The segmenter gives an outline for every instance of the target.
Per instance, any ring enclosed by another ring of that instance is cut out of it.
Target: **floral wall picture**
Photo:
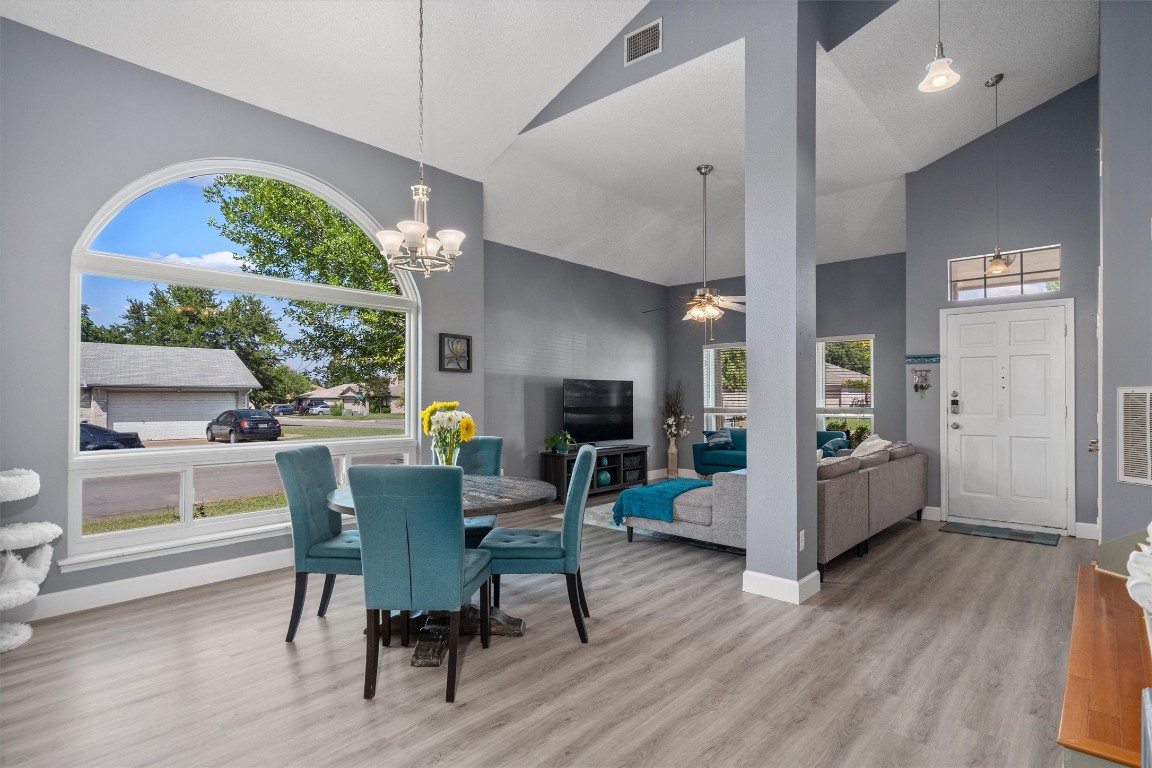
[[[451,372],[470,372],[472,368],[472,337],[466,335],[446,333],[440,333],[439,338],[439,370]]]

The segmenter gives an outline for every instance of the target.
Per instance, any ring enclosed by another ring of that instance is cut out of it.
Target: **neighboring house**
[[[82,420],[119,431],[138,432],[144,440],[203,438],[206,423],[223,411],[247,405],[250,391],[260,388],[260,383],[233,350],[210,349],[84,342],[81,346],[80,378],[81,394],[80,412]]]
[[[825,407],[871,407],[871,395],[870,388],[866,389],[858,387],[845,387],[844,382],[848,380],[867,382],[870,377],[866,374],[861,373],[825,362],[824,371]]]
[[[319,387],[298,396],[294,399],[295,404],[300,405],[311,402],[322,401],[330,405],[337,403],[343,403],[346,414],[364,414],[368,413],[369,406],[364,396],[364,388],[359,384],[341,384],[330,387]],[[391,385],[388,397],[390,406],[392,411],[403,411],[402,404],[398,409],[397,404],[402,402],[405,383],[401,380]]]

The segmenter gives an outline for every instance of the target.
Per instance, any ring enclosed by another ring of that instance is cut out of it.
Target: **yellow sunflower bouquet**
[[[432,448],[438,464],[454,466],[461,444],[472,439],[476,432],[476,425],[471,415],[458,409],[459,401],[436,401],[421,411],[420,416],[424,433],[432,438]]]

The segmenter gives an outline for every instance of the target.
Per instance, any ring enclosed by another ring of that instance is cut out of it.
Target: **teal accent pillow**
[[[708,450],[732,450],[734,447],[730,431],[727,429],[721,429],[706,437]]]
[[[837,454],[837,450],[849,448],[849,442],[842,438],[834,438],[820,447],[824,457],[835,457]]]

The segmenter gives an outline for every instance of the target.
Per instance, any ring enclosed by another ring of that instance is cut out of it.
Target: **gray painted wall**
[[[562,428],[562,379],[567,378],[617,379],[634,381],[634,437],[626,442],[650,445],[649,469],[665,467],[665,441],[658,427],[658,410],[663,401],[667,340],[664,312],[642,313],[646,309],[665,305],[666,287],[626,277],[493,242],[485,243],[485,331],[489,342],[485,356],[477,359],[486,379],[485,430],[504,436],[503,463],[506,474],[539,477],[539,452],[544,449],[544,438]]]
[[[1110,540],[1144,529],[1152,518],[1152,488],[1117,482],[1116,388],[1152,385],[1152,245],[1148,236],[1152,211],[1152,79],[1152,2],[1109,1],[1101,4],[1100,121],[1103,167],[1101,183],[1103,288],[1103,367],[1101,523],[1103,540]]]
[[[888,440],[906,439],[906,402],[911,386],[910,375],[905,366],[905,253],[886,255],[818,265],[816,269],[816,328],[818,337],[874,334],[874,399],[876,432]]]
[[[10,401],[40,407],[0,409],[0,467],[29,467],[41,473],[42,490],[37,500],[4,506],[4,522],[48,520],[66,527],[69,405],[77,396],[69,388],[69,272],[71,252],[91,218],[120,188],[163,167],[197,158],[224,157],[257,159],[295,168],[327,182],[357,202],[384,224],[409,216],[415,162],[121,61],[4,19],[0,21],[0,163],[4,170],[0,185],[0,347],[5,364],[0,373],[0,389]],[[468,233],[458,272],[418,281],[423,303],[423,345],[434,350],[438,331],[470,332],[478,360],[486,354],[483,311],[484,257],[481,184],[430,168],[427,176],[432,190],[431,217]],[[44,593],[288,547],[288,535],[249,543],[65,574],[53,570],[44,585]],[[452,397],[466,403],[484,430],[484,375],[438,374],[435,356],[425,356],[421,402]],[[57,555],[68,555],[62,542]]]
[[[1076,417],[1075,442],[1078,522],[1096,522],[1096,458],[1085,449],[1089,439],[1096,436],[1097,384],[1095,322],[1099,244],[1097,145],[1097,79],[1089,79],[1001,127],[1000,242],[1004,250],[1062,244],[1062,291],[1040,295],[1041,299],[1074,297],[1076,305]],[[939,310],[978,303],[1012,303],[1030,299],[952,303],[948,302],[947,260],[990,252],[995,244],[994,223],[995,146],[991,132],[907,177],[907,353],[939,353]],[[942,412],[939,366],[930,366],[933,386],[923,398],[907,397],[907,437],[929,456],[928,505],[940,505],[939,441]],[[1000,88],[1013,88],[1010,74]]]

